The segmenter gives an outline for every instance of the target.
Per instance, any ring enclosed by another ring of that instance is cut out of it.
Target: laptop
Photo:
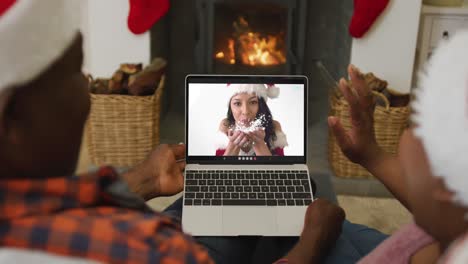
[[[310,179],[306,163],[307,157],[307,103],[308,81],[305,76],[192,75],[187,75],[186,80],[186,162],[182,225],[184,231],[196,236],[299,236],[302,230],[307,207],[313,200],[314,183]]]

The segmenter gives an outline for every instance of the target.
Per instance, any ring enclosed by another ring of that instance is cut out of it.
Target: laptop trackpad
[[[228,236],[247,235],[273,235],[277,230],[277,211],[276,207],[240,206],[223,206],[223,223],[222,227],[224,235]]]

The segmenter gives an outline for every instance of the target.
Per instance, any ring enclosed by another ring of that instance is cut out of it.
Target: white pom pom
[[[268,97],[274,99],[272,98],[277,98],[279,95],[280,91],[278,87],[274,85],[272,85],[267,87],[267,95]]]

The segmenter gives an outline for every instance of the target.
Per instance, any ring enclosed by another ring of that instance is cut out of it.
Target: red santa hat
[[[228,89],[231,89],[232,95],[231,97],[237,94],[242,93],[256,94],[257,96],[263,98],[266,102],[269,98],[273,99],[278,97],[280,92],[278,87],[273,84],[229,84],[227,85]]]
[[[59,58],[72,43],[79,29],[81,13],[81,0],[0,0],[0,56],[1,60],[0,67],[0,92],[7,88],[25,84],[37,77],[49,67],[53,62]]]

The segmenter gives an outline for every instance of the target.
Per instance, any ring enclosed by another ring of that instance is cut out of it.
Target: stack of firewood
[[[167,64],[165,60],[161,58],[155,58],[151,64],[144,68],[142,64],[125,63],[120,65],[119,69],[117,69],[110,79],[104,78],[99,78],[93,79],[91,75],[87,75],[90,80],[89,85],[90,92],[96,94],[115,94],[141,96],[150,95],[154,94],[156,88],[162,76],[165,72],[166,64]]]
[[[367,73],[362,75],[369,88],[374,91],[380,93],[385,96],[388,100],[390,107],[399,107],[408,106],[410,99],[410,95],[401,93],[392,89],[388,87],[388,82],[377,77],[372,73]],[[385,102],[382,102],[379,97],[376,97],[377,103],[379,105],[385,106]],[[351,88],[353,85],[351,81],[347,81]],[[340,92],[337,96],[341,96]]]

